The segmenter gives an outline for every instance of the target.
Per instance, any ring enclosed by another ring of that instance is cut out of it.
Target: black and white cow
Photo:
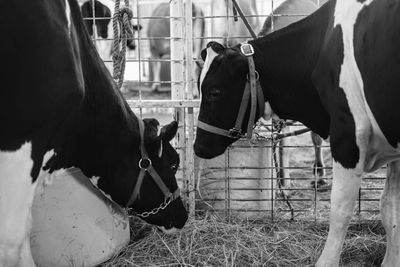
[[[166,202],[165,191],[172,201],[167,207],[143,219],[167,232],[183,227],[187,219],[187,213],[180,197],[174,173],[179,157],[169,142],[177,130],[176,121],[163,127],[158,135],[156,120],[142,121],[133,113],[116,86],[97,53],[83,23],[78,4],[75,0],[58,0],[32,1],[16,0],[0,2],[0,31],[7,35],[7,42],[1,42],[0,49],[7,52],[2,57],[7,67],[1,72],[0,111],[0,266],[34,266],[30,250],[29,239],[31,224],[31,208],[35,189],[44,168],[51,172],[74,166],[79,168],[89,177],[98,177],[97,186],[119,204],[139,213],[150,211]],[[138,165],[148,168],[152,164],[152,175],[146,172],[140,186],[135,186],[142,172]],[[154,170],[162,177],[155,183]],[[146,149],[151,162],[141,155]],[[18,10],[19,16],[15,16],[13,10]],[[27,41],[31,48],[25,48]],[[174,192],[172,199],[169,192]]]
[[[397,266],[400,261],[400,171],[400,150],[398,146],[400,139],[400,129],[397,119],[398,100],[400,96],[400,34],[400,0],[331,0],[307,18],[257,40],[249,42],[256,51],[253,56],[256,70],[260,73],[260,82],[265,99],[270,105],[272,111],[281,118],[299,121],[324,138],[330,137],[331,152],[333,159],[333,182],[331,196],[330,228],[325,247],[315,266],[338,266],[341,252],[348,225],[353,213],[354,206],[363,173],[374,171],[384,164],[389,163],[389,171],[381,201],[381,212],[387,236],[387,250],[382,266]],[[205,57],[205,65],[200,77],[202,97],[198,121],[223,129],[229,129],[234,125],[245,86],[248,69],[248,60],[240,51],[241,44],[229,49],[214,42],[202,53]],[[194,148],[196,155],[205,158],[212,158],[222,153],[235,139],[220,135],[198,128]],[[249,119],[247,114],[242,126],[246,126]]]
[[[96,38],[96,48],[102,59],[106,61],[106,65],[110,71],[113,64],[109,63],[112,59],[114,33],[113,28],[113,22],[112,22],[114,11],[114,1],[108,0],[86,0],[81,7],[81,12],[84,19],[85,26],[89,33],[92,38]],[[127,46],[130,50],[134,50],[136,47],[135,43],[133,39],[127,39]],[[141,25],[133,25],[133,30],[137,31],[141,29]],[[96,28],[96,35],[94,34],[93,29]],[[95,26],[93,27],[93,21]]]

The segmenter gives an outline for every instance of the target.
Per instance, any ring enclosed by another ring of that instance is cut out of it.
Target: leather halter
[[[144,142],[144,131],[145,127],[143,121],[140,119],[138,119],[139,130],[140,134],[140,144],[141,158],[138,163],[140,170],[138,178],[134,187],[134,189],[126,205],[127,208],[132,205],[135,200],[139,197],[139,194],[142,183],[145,176],[146,172],[152,177],[154,181],[158,186],[164,195],[164,202],[160,205],[172,202],[180,196],[179,186],[172,194],[169,189],[165,184],[153,166],[151,160],[148,155]]]
[[[240,45],[240,50],[243,55],[247,57],[249,66],[249,72],[246,84],[242,98],[241,103],[237,117],[234,127],[228,130],[217,127],[209,124],[202,121],[198,120],[197,127],[203,130],[216,134],[224,136],[235,139],[238,139],[244,136],[242,132],[242,125],[246,111],[250,100],[250,112],[249,119],[246,132],[247,132],[247,138],[251,140],[252,136],[253,126],[256,114],[257,104],[261,115],[264,113],[265,104],[264,97],[259,80],[259,75],[255,68],[254,60],[253,58],[254,50],[251,44],[245,42]]]

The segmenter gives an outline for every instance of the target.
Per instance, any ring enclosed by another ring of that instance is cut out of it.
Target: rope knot
[[[127,15],[129,20],[131,20],[133,18],[133,14],[132,10],[128,7],[124,7],[120,8],[117,12],[117,14],[121,19],[124,18],[125,13]]]
[[[276,132],[281,132],[287,125],[286,126],[286,121],[282,119],[274,120],[276,119],[272,120],[273,128]]]
[[[121,88],[123,83],[125,68],[126,58],[126,40],[133,38],[133,26],[131,21],[133,18],[133,13],[129,7],[129,1],[125,0],[125,6],[120,8],[120,0],[115,0],[115,6],[113,20],[114,43],[113,46],[113,76],[116,81],[119,89]]]

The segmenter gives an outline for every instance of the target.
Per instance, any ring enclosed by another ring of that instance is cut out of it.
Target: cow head
[[[201,102],[198,120],[219,128],[228,130],[232,128],[235,124],[246,82],[246,78],[248,73],[248,62],[246,57],[240,53],[239,46],[227,48],[216,42],[210,42],[201,54],[204,61],[204,65],[199,78],[199,85],[201,92]],[[196,138],[194,148],[196,155],[202,158],[212,158],[224,153],[225,149],[237,139],[224,136],[213,133],[197,128]],[[242,131],[245,132],[249,117],[249,107],[242,124]]]
[[[93,36],[93,21],[95,21],[97,32],[98,36],[105,39],[109,38],[108,30],[108,26],[111,20],[111,10],[107,6],[96,0],[89,0],[84,3],[81,8],[82,16],[84,19],[85,26],[88,31],[90,36]],[[94,15],[93,12],[93,1],[94,3]]]
[[[135,214],[141,214],[138,216],[149,223],[157,226],[165,232],[168,233],[177,228],[182,228],[188,218],[186,210],[181,199],[175,175],[179,165],[179,156],[175,149],[171,146],[170,142],[177,132],[178,125],[175,121],[159,129],[159,124],[157,120],[153,119],[145,119],[144,142],[150,161],[147,162],[141,162],[137,165],[148,169],[141,184],[136,183],[138,194],[132,201],[131,207]],[[167,188],[168,193],[175,193],[175,196],[171,196],[172,200],[169,204],[165,204],[170,200],[165,198],[159,183],[155,179],[154,175],[159,175],[159,177]],[[155,174],[147,167],[150,162],[156,173]]]

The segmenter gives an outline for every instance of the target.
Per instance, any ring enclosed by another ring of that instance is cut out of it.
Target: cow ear
[[[207,49],[210,47],[215,52],[219,54],[221,54],[225,48],[223,45],[217,42],[213,41],[212,41],[207,44],[206,48],[201,51],[201,57],[204,62],[207,56]]]
[[[206,58],[207,54],[207,47],[205,50],[204,48],[201,52],[201,58],[203,61],[204,62]],[[197,64],[197,61],[196,62]]]
[[[222,53],[225,48],[223,45],[217,42],[213,41],[212,41],[207,44],[207,48],[210,47],[211,47],[213,51],[219,54]]]
[[[158,139],[158,130],[160,125],[157,119],[143,119],[145,126],[144,136],[145,140],[146,143],[150,143]]]
[[[178,123],[177,121],[173,121],[167,125],[163,126],[159,135],[158,138],[162,139],[164,141],[170,142],[175,136],[177,132],[178,127]]]

